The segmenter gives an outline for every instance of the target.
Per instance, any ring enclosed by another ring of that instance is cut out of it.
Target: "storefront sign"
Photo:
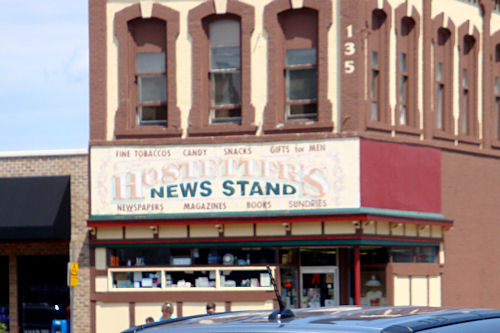
[[[70,262],[72,263],[68,263],[69,279],[69,283],[67,284],[71,287],[75,287],[78,286],[78,272],[79,268],[78,263]]]
[[[360,206],[359,173],[359,138],[291,142],[203,145],[91,147],[91,209],[93,217],[148,215],[166,216],[207,214],[212,215],[246,215],[294,211],[320,211],[344,208],[356,208]]]

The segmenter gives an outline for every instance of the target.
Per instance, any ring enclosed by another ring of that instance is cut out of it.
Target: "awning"
[[[0,178],[0,240],[50,240],[54,239],[63,240],[70,239],[71,216],[70,201],[70,176],[55,176],[53,177]]]

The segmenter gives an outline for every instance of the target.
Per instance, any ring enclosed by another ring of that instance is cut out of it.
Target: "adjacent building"
[[[8,332],[32,332],[47,333],[51,331],[53,319],[67,320],[67,326],[75,332],[88,332],[90,312],[89,301],[89,253],[87,220],[89,207],[88,202],[88,150],[72,150],[70,151],[49,151],[0,153],[0,322],[6,324]],[[71,288],[68,278],[68,263],[79,266]]]
[[[496,278],[500,272],[500,205],[500,19],[499,4],[493,0],[178,0],[136,1],[90,0],[90,191],[89,236],[90,332],[115,332],[143,322],[147,316],[159,317],[161,303],[171,301],[178,317],[205,312],[206,302],[215,302],[219,311],[247,309],[270,309],[277,306],[267,269],[271,270],[288,305],[293,308],[353,304],[374,306],[393,305],[427,305],[500,307],[500,285]]]

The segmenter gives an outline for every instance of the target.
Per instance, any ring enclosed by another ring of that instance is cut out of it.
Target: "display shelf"
[[[223,291],[246,290],[252,291],[265,290],[273,290],[267,270],[265,266],[212,266],[210,267],[134,267],[112,268],[108,268],[108,291],[120,291],[118,292],[139,291],[143,292],[152,291]],[[271,267],[273,277],[275,277],[276,266]]]

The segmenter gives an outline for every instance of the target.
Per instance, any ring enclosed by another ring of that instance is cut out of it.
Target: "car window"
[[[425,333],[496,333],[500,332],[500,318],[496,318],[494,319],[480,320],[447,326],[435,328],[427,330],[420,331],[418,332]]]

